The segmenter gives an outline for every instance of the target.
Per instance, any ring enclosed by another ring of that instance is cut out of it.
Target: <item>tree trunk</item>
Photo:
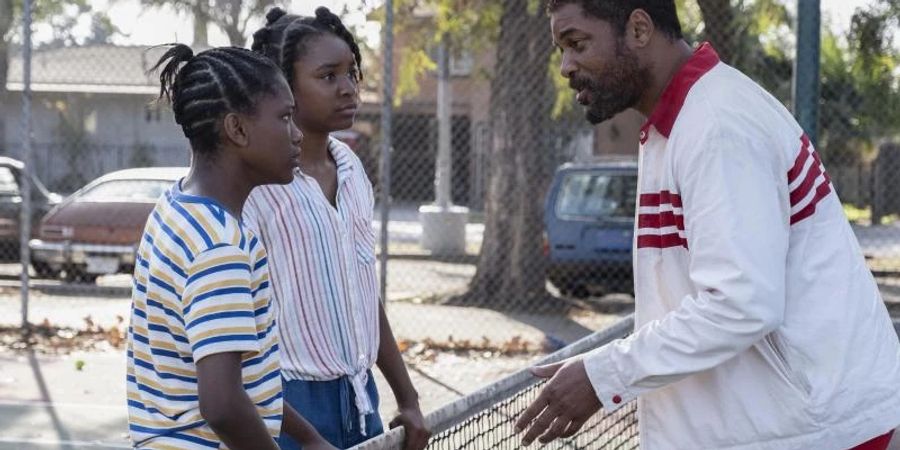
[[[208,41],[209,8],[209,4],[208,0],[198,0],[193,3],[191,10],[192,12],[194,35],[193,45],[195,49],[209,46]]]
[[[231,26],[224,27],[224,31],[225,31],[231,45],[237,47],[245,47],[246,39],[241,30],[236,27],[238,26]]]
[[[498,40],[496,69],[491,86],[491,111],[492,141],[488,183],[485,204],[485,232],[476,272],[467,293],[454,299],[451,303],[485,306],[501,309],[526,310],[552,309],[560,305],[546,291],[546,259],[542,253],[542,240],[544,200],[553,171],[551,112],[554,96],[548,69],[552,48],[548,21],[542,5],[535,11],[529,11],[527,0],[503,0],[500,35]]]
[[[222,27],[226,33],[232,46],[240,47],[244,47],[246,39],[244,35],[244,31],[239,24],[241,23],[240,14],[243,9],[243,0],[231,0],[228,18],[228,24]]]
[[[729,0],[698,0],[705,27],[705,39],[709,41],[719,54],[721,59],[728,64],[734,65],[740,43],[740,32],[736,18],[736,11]]]

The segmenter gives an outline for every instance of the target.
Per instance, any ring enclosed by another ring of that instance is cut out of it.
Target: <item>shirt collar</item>
[[[333,137],[329,137],[328,149],[335,161],[337,167],[337,171],[339,174],[345,171],[352,171],[354,168],[353,162],[350,153],[351,151],[345,143]]]
[[[689,91],[698,80],[720,62],[718,54],[708,42],[703,42],[691,57],[677,72],[662,93],[653,112],[641,129],[640,139],[642,144],[646,142],[650,126],[654,126],[659,133],[668,138]]]

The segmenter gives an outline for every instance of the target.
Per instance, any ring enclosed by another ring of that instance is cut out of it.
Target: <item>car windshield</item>
[[[636,174],[622,173],[575,172],[566,176],[562,184],[556,207],[557,215],[561,217],[580,217],[610,219],[634,219],[637,179]]]
[[[96,185],[79,196],[78,201],[93,201],[97,202],[106,201],[145,202],[154,202],[175,182],[167,180],[112,180]]]

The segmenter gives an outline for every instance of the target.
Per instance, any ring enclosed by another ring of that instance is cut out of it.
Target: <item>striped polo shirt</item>
[[[211,199],[183,194],[177,183],[160,198],[147,222],[136,258],[127,354],[127,390],[130,434],[135,446],[142,448],[219,448],[222,443],[200,415],[196,362],[208,355],[229,352],[241,352],[244,389],[255,405],[274,439],[280,432],[282,413],[282,394],[279,373],[278,334],[273,312],[270,308],[270,294],[266,252],[257,238],[219,204]]]
[[[259,186],[253,190],[244,208],[244,220],[260,237],[269,254],[274,298],[279,311],[282,375],[289,380],[326,381],[348,376],[356,394],[356,405],[363,414],[373,412],[372,404],[366,393],[367,372],[375,363],[379,345],[379,298],[375,261],[375,235],[372,225],[374,198],[372,186],[359,159],[344,143],[332,138],[328,148],[336,163],[338,182],[336,208],[327,200],[316,180],[298,170],[291,184]]]

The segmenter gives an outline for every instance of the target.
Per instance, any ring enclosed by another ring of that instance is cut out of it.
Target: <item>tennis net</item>
[[[539,394],[544,382],[534,377],[526,368],[429,414],[425,419],[434,433],[428,448],[436,450],[459,450],[516,449],[521,448],[521,436],[515,432],[515,421]],[[610,414],[599,413],[586,423],[576,435],[568,439],[560,439],[545,445],[533,444],[532,448],[551,449],[580,449],[623,450],[639,448],[636,405],[633,401]],[[566,359],[586,352],[629,334],[633,328],[633,316],[627,316],[610,327],[584,338],[542,359],[538,364],[548,364]],[[402,429],[394,429],[384,435],[357,446],[354,450],[385,450],[402,449],[403,435]]]

